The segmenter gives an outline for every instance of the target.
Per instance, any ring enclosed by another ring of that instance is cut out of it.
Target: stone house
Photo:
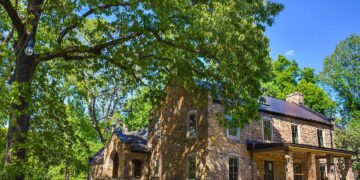
[[[188,90],[180,87],[167,89],[167,96],[161,106],[154,113],[149,124],[147,137],[141,136],[133,132],[128,134],[116,131],[105,147],[91,159],[89,175],[90,179],[104,179],[108,178],[123,179],[152,179],[157,180],[174,179],[245,180],[259,179],[268,180],[278,179],[282,180],[321,179],[335,180],[344,179],[351,180],[356,179],[355,174],[351,168],[353,152],[336,149],[333,142],[334,136],[334,121],[304,106],[304,99],[302,95],[296,92],[288,96],[285,101],[269,97],[263,97],[259,107],[259,118],[243,128],[233,128],[227,129],[220,126],[217,118],[224,116],[225,108],[220,102],[214,99],[205,91],[196,89]],[[142,145],[141,151],[134,151],[131,147]],[[339,160],[344,162],[345,166],[340,166]]]

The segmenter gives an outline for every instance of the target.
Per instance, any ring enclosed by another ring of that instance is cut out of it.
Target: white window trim
[[[161,123],[160,119],[156,122],[155,127],[155,136],[158,138],[162,137],[161,136]]]
[[[193,153],[189,153],[187,156],[186,163],[186,179],[189,180],[196,180],[198,178],[197,175],[197,169],[196,165],[197,161],[197,157],[195,152],[191,152]],[[188,178],[189,174],[189,160],[188,160],[190,156],[194,156],[195,158],[195,179],[190,179]]]
[[[152,162],[154,162],[153,177],[159,177],[160,175],[159,176],[160,172],[160,158],[158,155],[155,160]],[[157,165],[158,167],[158,172],[159,173],[155,174],[155,164],[158,163]]]
[[[229,168],[230,164],[229,159],[232,158],[237,158],[238,160],[238,178],[239,180],[241,176],[240,161],[241,159],[239,155],[237,154],[229,154],[227,159],[228,167]],[[228,173],[227,178],[229,178],[229,169],[228,172],[226,173]]]
[[[296,125],[297,126],[298,134],[298,144],[299,144],[303,143],[301,141],[301,130],[300,126],[301,128],[300,124],[295,123],[291,123],[290,127],[291,131],[291,136],[292,134],[292,125]],[[292,140],[292,135],[291,138],[291,143],[293,143]]]
[[[241,131],[240,128],[236,128],[237,130],[237,135],[235,136],[230,135],[229,132],[229,128],[227,128],[226,131],[227,138],[232,139],[239,140],[241,135]]]
[[[322,131],[323,143],[323,147],[327,147],[326,142],[325,133],[325,129],[319,128],[318,127],[316,131],[317,141],[317,146],[319,146],[319,144],[318,137],[319,139],[317,131],[320,130]]]
[[[274,136],[273,132],[273,128],[272,119],[268,117],[263,117],[261,123],[262,121],[262,141],[267,142],[272,142],[274,138],[273,136]],[[264,121],[270,121],[270,129],[271,139],[269,140],[265,140],[264,127]]]
[[[197,137],[198,125],[197,127],[198,122],[197,111],[195,110],[190,110],[187,115],[187,127],[186,131],[187,129],[186,134],[187,138],[195,138]],[[190,134],[189,129],[190,116],[191,114],[195,114],[196,119],[195,124],[195,133],[194,135]]]

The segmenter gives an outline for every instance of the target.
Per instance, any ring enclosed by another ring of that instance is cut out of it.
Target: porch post
[[[315,154],[309,153],[307,153],[307,179],[317,179],[316,176],[317,172],[316,174],[316,163]]]
[[[258,178],[258,169],[255,155],[253,154],[255,153],[251,153],[251,157],[252,163],[251,161],[252,168],[251,166],[252,172],[252,178],[253,180],[257,180]]]
[[[354,174],[352,167],[352,161],[351,157],[346,157],[345,159],[344,157],[345,167],[345,172],[346,180],[350,180],[355,179]]]
[[[285,167],[286,180],[294,180],[293,162],[293,152],[289,151],[286,151],[285,154],[285,160],[286,158]]]
[[[334,157],[329,155],[326,156],[327,166],[327,174],[328,180],[335,180],[335,174],[334,161]]]

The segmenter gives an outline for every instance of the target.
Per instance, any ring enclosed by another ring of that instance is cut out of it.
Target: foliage
[[[318,77],[314,74],[314,69],[307,67],[300,69],[296,61],[292,60],[293,61],[288,60],[285,56],[279,55],[277,60],[272,63],[273,72],[272,80],[264,84],[263,83],[264,94],[270,96],[275,97],[281,99],[285,99],[287,95],[297,91],[303,94],[304,96],[305,105],[323,114],[327,115],[331,117],[335,114],[335,103],[318,84]]]
[[[339,123],[344,128],[337,131],[335,138],[338,148],[359,152],[360,152],[360,90],[359,86],[360,82],[360,36],[352,34],[337,45],[333,53],[324,59],[324,66],[320,77],[321,81],[327,85],[331,91],[336,95],[339,106],[338,108],[341,116]],[[354,165],[357,170],[360,171],[360,163],[356,162]]]
[[[226,99],[241,99],[237,102],[226,101],[229,113],[233,115],[235,125],[240,125],[254,118],[257,112],[257,100],[260,95],[260,83],[269,78],[270,62],[268,47],[268,39],[264,36],[265,26],[273,24],[274,18],[283,7],[277,3],[262,0],[246,1],[180,1],[166,0],[161,2],[145,0],[114,1],[110,0],[92,1],[72,1],[64,0],[44,1],[40,0],[28,1],[0,0],[0,42],[0,60],[1,68],[0,95],[7,96],[0,100],[1,109],[0,114],[3,124],[9,123],[8,141],[11,149],[6,152],[12,161],[9,169],[13,168],[18,174],[16,179],[23,179],[23,174],[33,170],[41,174],[57,165],[63,167],[66,162],[71,163],[70,168],[82,169],[79,159],[71,154],[89,154],[85,152],[78,152],[78,146],[83,146],[84,137],[77,134],[85,133],[78,126],[78,120],[89,118],[86,114],[79,118],[73,118],[77,111],[67,109],[76,107],[80,111],[90,112],[89,104],[95,105],[93,97],[103,97],[103,91],[112,78],[123,78],[121,86],[120,94],[125,95],[127,91],[147,87],[148,102],[154,104],[162,98],[164,88],[171,80],[185,84],[188,89],[195,85],[194,80],[202,80],[211,84],[209,91]],[[145,112],[137,117],[125,113],[126,118],[142,121],[149,106],[142,107],[137,105],[132,107]],[[42,145],[54,156],[46,162],[39,150]],[[30,42],[34,42],[34,53],[26,55],[24,49],[33,50]],[[57,152],[55,145],[66,148],[64,152]],[[92,112],[100,113],[102,107],[95,107]],[[26,162],[25,151],[28,151],[29,162]],[[140,125],[129,122],[134,129]],[[62,155],[65,160],[57,161]],[[134,105],[139,101],[134,98]],[[33,164],[35,168],[27,168]]]
[[[360,80],[360,36],[353,34],[347,38],[341,41],[336,47],[333,53],[324,60],[324,65],[323,69],[321,73],[321,78],[322,82],[329,86],[333,92],[337,95],[338,99],[337,100],[340,107],[340,113],[342,117],[342,124],[344,125],[352,120],[360,121],[360,86],[359,88]]]

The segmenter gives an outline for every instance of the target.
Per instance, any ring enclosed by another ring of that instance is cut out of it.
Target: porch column
[[[254,154],[255,153],[251,153],[251,161],[252,159],[251,163],[252,167],[251,166],[252,174],[252,178],[253,180],[257,180],[258,178],[258,171],[257,162],[256,162],[257,160]]]
[[[334,161],[334,157],[329,155],[326,156],[327,164],[327,174],[328,180],[335,180],[335,174]]]
[[[344,158],[345,166],[345,172],[346,180],[350,180],[355,179],[354,174],[352,167],[352,161],[351,157],[346,157],[348,158]]]
[[[286,152],[285,153],[285,161],[286,159],[285,166],[285,174],[286,180],[294,180],[293,158],[293,152],[289,151],[288,151]]]
[[[316,161],[315,154],[309,153],[307,153],[307,179],[316,179]]]

